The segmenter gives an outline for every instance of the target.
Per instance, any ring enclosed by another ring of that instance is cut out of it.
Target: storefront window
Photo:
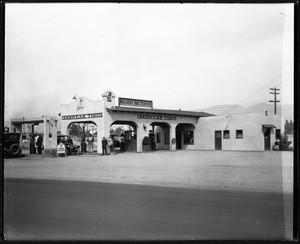
[[[165,144],[170,144],[170,136],[169,132],[165,132]]]
[[[194,145],[194,132],[192,131],[185,131],[183,132],[184,136],[184,145]]]

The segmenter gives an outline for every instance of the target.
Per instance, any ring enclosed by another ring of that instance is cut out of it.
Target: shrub
[[[288,141],[288,138],[286,133],[283,133],[282,135],[281,133],[279,145],[280,151],[287,151],[291,150],[289,146],[292,143]]]
[[[142,144],[145,145],[150,145],[150,138],[147,136],[146,135],[143,139]]]

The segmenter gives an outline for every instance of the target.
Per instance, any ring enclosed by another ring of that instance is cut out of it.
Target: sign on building
[[[148,114],[138,114],[137,117],[139,119],[143,119],[158,120],[177,120],[177,117],[173,115],[164,115]]]
[[[70,120],[79,119],[83,119],[98,118],[103,117],[103,113],[89,113],[91,114],[86,114],[70,115],[64,115],[62,116],[62,120]]]
[[[149,100],[133,99],[129,98],[125,98],[119,97],[119,106],[125,106],[134,107],[149,108],[153,109],[153,101]]]

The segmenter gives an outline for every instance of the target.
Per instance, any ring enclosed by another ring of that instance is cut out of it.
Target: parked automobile
[[[62,134],[58,135],[57,136],[57,144],[62,143],[65,145],[67,152],[68,155],[78,155],[80,151],[80,146],[76,145],[73,144],[73,140],[69,137],[71,136],[65,135],[60,135]]]
[[[4,133],[4,155],[12,157],[22,156],[21,141],[21,133]]]

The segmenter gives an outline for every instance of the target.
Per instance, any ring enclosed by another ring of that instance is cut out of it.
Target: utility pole
[[[274,114],[278,113],[277,112],[277,108],[276,110],[277,107],[277,103],[281,101],[277,100],[277,96],[275,96],[281,94],[278,92],[277,94],[277,91],[280,91],[280,89],[274,88],[270,88],[270,94],[273,94],[274,96],[274,100],[269,100],[269,102],[273,102],[274,104]]]

